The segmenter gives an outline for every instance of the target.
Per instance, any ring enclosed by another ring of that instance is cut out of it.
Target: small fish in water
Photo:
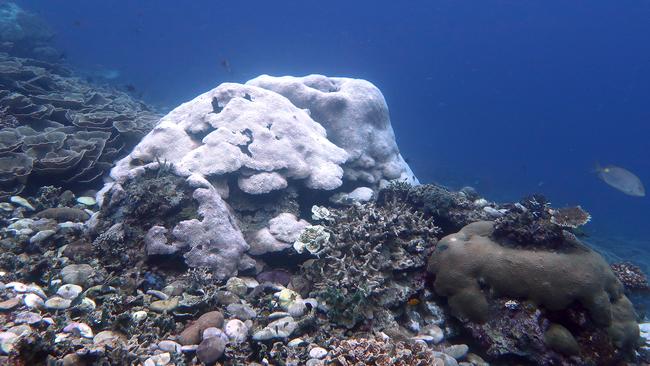
[[[125,88],[128,92],[135,92],[136,89],[134,85],[132,84],[127,84],[126,83]]]
[[[231,73],[232,72],[231,65],[228,59],[222,59],[221,64],[222,67],[229,73]]]
[[[420,304],[420,300],[416,298],[412,298],[407,301],[407,303],[408,305],[413,306],[418,306],[416,305]]]
[[[596,171],[600,179],[609,185],[628,195],[640,197],[645,196],[645,189],[643,184],[637,176],[631,172],[623,168],[611,165],[603,167],[597,166]]]

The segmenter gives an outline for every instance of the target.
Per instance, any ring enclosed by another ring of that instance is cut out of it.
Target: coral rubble
[[[362,365],[385,366],[393,365],[400,366],[408,366],[443,365],[442,358],[436,358],[433,351],[426,346],[420,343],[414,343],[396,342],[389,340],[358,338],[360,339],[338,340],[332,343],[333,348],[327,359],[329,364],[339,366]]]

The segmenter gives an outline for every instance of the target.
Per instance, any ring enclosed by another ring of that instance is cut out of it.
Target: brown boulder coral
[[[435,275],[434,289],[439,295],[446,296],[453,313],[463,321],[482,323],[490,319],[489,302],[492,297],[509,297],[531,302],[551,312],[562,312],[577,304],[586,310],[596,327],[606,330],[616,348],[628,350],[636,346],[639,338],[639,331],[633,306],[623,294],[623,287],[602,257],[579,242],[571,235],[566,235],[567,244],[562,252],[534,249],[524,249],[503,246],[493,240],[494,222],[483,221],[467,225],[458,233],[446,236],[438,244],[435,252],[430,258],[428,270]]]

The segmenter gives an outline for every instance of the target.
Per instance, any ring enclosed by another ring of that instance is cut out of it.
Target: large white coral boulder
[[[279,94],[258,87],[224,82],[218,87],[180,106],[161,119],[160,124],[143,139],[129,156],[118,163],[111,173],[112,177],[119,181],[139,171],[138,162],[165,161],[172,164],[178,174],[186,176],[197,174],[207,177],[236,173],[238,177],[238,187],[247,193],[260,194],[288,187],[288,180],[301,180],[308,188],[331,190],[342,185],[343,170],[341,166],[348,157],[346,152],[328,140],[325,129],[311,118],[306,111],[295,106],[286,98]]]
[[[387,180],[399,179],[415,185],[419,182],[399,152],[390,120],[387,104],[380,90],[370,82],[360,79],[329,77],[321,75],[310,75],[303,77],[288,76],[278,77],[263,75],[247,82],[247,85],[255,85],[278,93],[289,99],[295,106],[309,110],[312,118],[326,129],[329,140],[346,151],[350,155],[344,166],[346,179],[363,181],[374,184]]]
[[[147,227],[147,249],[150,254],[166,254],[185,249],[184,258],[191,267],[211,267],[219,279],[235,275],[241,261],[250,256],[288,249],[308,222],[285,212],[254,230],[251,235],[243,236],[234,209],[239,191],[253,195],[263,195],[299,186],[301,194],[311,194],[308,190],[334,190],[343,186],[353,189],[362,186],[376,187],[397,178],[417,185],[417,180],[399,153],[383,95],[373,84],[363,80],[312,75],[300,78],[263,75],[244,84],[226,83],[181,105],[162,118],[158,125],[140,142],[128,156],[117,162],[111,173],[112,180],[99,194],[120,192],[122,183],[144,173],[148,168],[170,170],[174,174],[185,178],[194,191],[193,198],[198,202],[200,219],[180,221],[173,227]]]

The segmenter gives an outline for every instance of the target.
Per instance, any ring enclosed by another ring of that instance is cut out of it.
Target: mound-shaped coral
[[[138,139],[151,129],[159,117],[143,104],[134,100],[128,95],[112,89],[93,86],[81,79],[72,77],[70,72],[58,66],[31,59],[11,57],[0,53],[0,151],[0,196],[19,193],[27,184],[36,187],[41,180],[56,181],[69,188],[95,182],[111,167],[114,160],[124,155],[123,150],[133,146]]]
[[[239,188],[248,193],[259,194],[287,187],[288,180],[303,180],[307,188],[331,190],[341,186],[345,169],[345,179],[355,180],[360,179],[377,184],[381,181],[402,178],[417,182],[397,150],[385,103],[378,89],[364,80],[311,76],[304,78],[335,86],[343,91],[324,95],[316,89],[308,89],[318,95],[280,95],[294,87],[306,92],[306,86],[295,81],[275,92],[277,84],[270,81],[281,83],[286,79],[265,77],[249,81],[246,85],[226,83],[177,108],[162,119],[160,124],[137,146],[127,159],[122,160],[112,172],[113,179],[120,181],[130,174],[136,174],[141,163],[151,163],[156,158],[174,163],[180,175],[200,174],[205,177],[237,174]],[[323,118],[315,120],[316,115]]]
[[[311,117],[326,129],[329,140],[346,151],[349,157],[344,166],[345,175],[347,179],[375,184],[383,180],[397,179],[417,184],[417,180],[399,152],[389,117],[388,108],[381,92],[373,84],[364,80],[345,78],[328,77],[321,75],[310,75],[303,77],[273,77],[266,74],[246,82],[249,84],[276,92],[287,98],[297,107],[309,110]]]
[[[511,298],[529,301],[551,312],[563,312],[577,305],[586,310],[595,327],[606,330],[613,344],[619,349],[630,350],[635,346],[639,336],[635,313],[631,303],[623,294],[623,287],[602,257],[577,241],[574,236],[568,235],[563,239],[569,243],[562,252],[546,250],[516,248],[502,245],[492,240],[496,228],[493,222],[485,221],[469,224],[458,233],[449,235],[441,240],[429,262],[429,271],[435,275],[434,287],[437,293],[448,298],[449,305],[457,317],[464,321],[482,323],[491,319],[490,304],[491,298]]]
[[[244,238],[252,243],[229,240],[234,254],[243,255],[241,248],[250,248],[250,255],[261,255],[289,249],[307,223],[296,217],[300,204],[310,208],[315,201],[326,202],[328,198],[323,192],[339,189],[355,189],[356,181],[349,171],[353,167],[345,165],[351,154],[329,140],[329,131],[311,117],[311,107],[323,114],[328,107],[333,111],[341,105],[334,104],[327,107],[316,102],[311,106],[297,106],[279,93],[252,85],[225,83],[172,110],[133,150],[129,155],[117,163],[110,175],[114,180],[99,193],[98,202],[105,201],[102,195],[109,191],[109,200],[126,185],[149,170],[166,166],[172,175],[185,179],[194,190],[203,189],[218,195],[228,209],[214,214],[221,217],[227,215],[233,231],[246,233]],[[382,146],[368,145],[360,148],[377,159],[384,148],[384,160],[374,165],[365,157],[367,164],[359,173],[368,168],[373,172],[368,180],[379,186],[382,182],[405,175],[415,182],[406,164],[399,157],[381,93],[367,81],[348,79],[331,79],[332,83],[358,85],[358,94],[343,93],[339,97],[352,103],[356,112],[346,116],[351,133],[360,135],[354,139],[366,138],[370,127],[380,117],[383,136],[374,138]],[[210,241],[214,233],[198,236],[191,246],[199,255],[185,254],[189,266],[209,267],[220,272],[221,278],[234,274],[240,258],[231,257],[227,266],[213,252],[227,252],[226,243],[215,249]],[[155,227],[147,238],[152,253],[176,252],[179,228],[189,229],[186,224],[169,223],[163,227]],[[204,218],[209,217],[215,205],[206,202],[207,195],[194,193],[194,197]],[[212,225],[205,223],[203,229],[210,229]],[[341,132],[335,129],[333,135]]]

